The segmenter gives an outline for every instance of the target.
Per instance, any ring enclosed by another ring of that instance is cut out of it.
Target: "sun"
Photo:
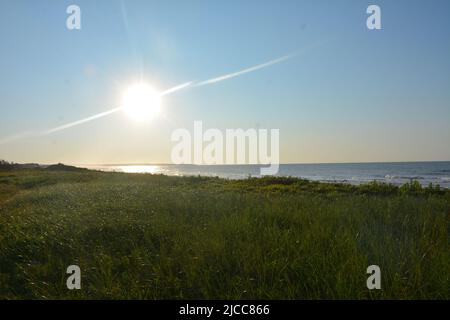
[[[155,90],[152,86],[144,82],[140,82],[132,85],[128,87],[124,93],[122,101],[122,108],[128,116],[135,120],[141,121],[149,119],[154,117],[160,112],[161,106],[161,96],[159,92]]]

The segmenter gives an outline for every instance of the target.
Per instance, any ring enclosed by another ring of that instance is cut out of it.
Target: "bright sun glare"
[[[122,102],[122,107],[126,114],[132,118],[136,120],[145,120],[151,118],[155,116],[160,112],[161,102],[161,98],[159,93],[153,87],[148,84],[144,83],[138,83],[128,87],[124,94]]]

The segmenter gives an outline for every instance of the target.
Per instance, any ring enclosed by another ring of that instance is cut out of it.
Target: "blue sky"
[[[193,129],[193,120],[202,120],[206,128],[280,128],[281,162],[337,162],[450,160],[450,18],[450,1],[343,1],[255,1],[166,1],[111,0],[97,1],[32,1],[4,0],[0,16],[0,139],[24,132],[45,130],[117,107],[124,88],[142,77],[161,91],[191,80],[204,80],[253,66],[296,51],[302,52],[296,57],[279,64],[212,85],[178,92],[163,98],[164,117],[144,125],[134,123],[119,113],[47,136],[30,136],[0,146],[0,158],[19,162],[116,163],[170,163],[171,133],[176,128]],[[69,32],[66,27],[66,7],[76,3],[82,10],[82,30]],[[371,31],[366,28],[366,7],[371,4],[380,5],[382,14],[382,30]]]

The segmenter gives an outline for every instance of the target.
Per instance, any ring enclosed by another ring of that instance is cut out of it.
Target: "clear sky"
[[[43,131],[118,107],[124,88],[142,77],[161,91],[189,81],[200,81],[247,68],[299,51],[299,55],[283,62],[215,84],[178,91],[161,99],[164,115],[147,123],[136,123],[120,112],[46,136],[28,136],[0,145],[0,158],[16,162],[67,163],[169,163],[172,146],[170,135],[177,128],[193,129],[193,120],[202,120],[205,128],[280,128],[281,162],[338,162],[450,160],[450,1],[413,1],[349,0],[331,1],[271,0],[208,1],[180,0],[172,1],[104,0],[38,1],[2,0],[0,21],[0,140],[21,133]],[[366,8],[371,4],[380,5],[382,15],[382,30],[369,31],[366,26]],[[80,5],[82,29],[70,31],[66,28],[66,8],[71,4]]]

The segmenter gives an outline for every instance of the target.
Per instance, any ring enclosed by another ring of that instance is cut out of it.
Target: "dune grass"
[[[230,181],[216,178],[159,176],[100,172],[34,169],[25,170],[0,171],[0,299],[319,299],[449,299],[450,258],[449,253],[450,191],[434,187],[423,188],[415,182],[399,188],[389,185],[374,183],[359,187],[341,184],[325,184],[290,178],[271,178]],[[82,290],[68,290],[66,286],[66,267],[73,264],[79,265],[82,271]],[[382,276],[382,290],[367,290],[367,266],[380,265]]]

